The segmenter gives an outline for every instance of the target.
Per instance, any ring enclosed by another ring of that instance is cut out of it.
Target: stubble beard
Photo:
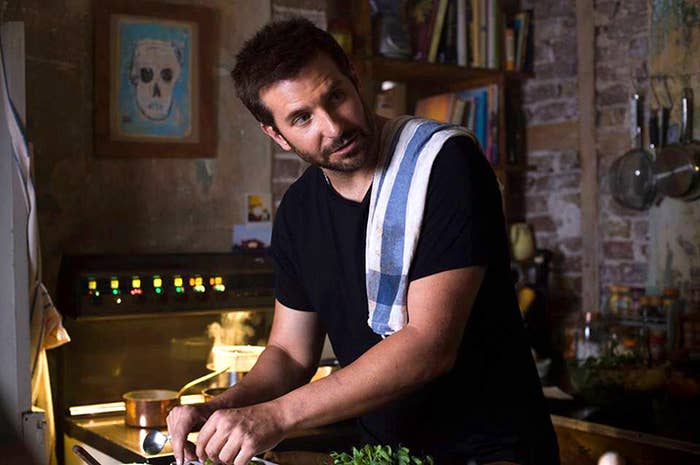
[[[365,121],[365,129],[361,127],[357,127],[347,130],[328,147],[323,149],[320,154],[316,153],[305,152],[287,141],[294,152],[303,160],[310,164],[327,170],[345,173],[353,172],[365,166],[368,157],[371,151],[375,149],[376,128],[376,124],[366,105],[362,101],[362,105]],[[352,151],[344,155],[343,159],[335,161],[331,160],[333,153],[357,137],[357,145]]]

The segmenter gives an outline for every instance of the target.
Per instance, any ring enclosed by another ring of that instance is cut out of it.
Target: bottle
[[[652,362],[657,363],[665,359],[666,351],[665,353],[666,345],[666,329],[664,328],[655,327],[650,329],[648,334],[649,351],[649,357]]]
[[[622,316],[618,314],[618,304],[620,297],[620,293],[619,286],[615,285],[611,285],[609,288],[609,297],[606,305],[606,309],[609,315],[614,316]]]
[[[638,287],[632,287],[630,291],[630,306],[627,315],[624,316],[629,319],[639,319],[641,316],[641,305],[640,300],[642,296],[644,296],[645,291],[644,288]]]
[[[680,295],[680,292],[678,288],[665,288],[663,294],[664,294],[662,304],[663,308],[663,312],[666,318],[666,349],[669,354],[680,347],[680,331],[679,320],[681,311],[682,303],[679,299]]]
[[[605,347],[605,341],[604,332],[601,327],[601,320],[599,314],[592,312],[586,312],[583,321],[581,329],[577,339],[576,356],[577,360],[584,361],[591,357],[596,358],[601,356],[603,347]]]

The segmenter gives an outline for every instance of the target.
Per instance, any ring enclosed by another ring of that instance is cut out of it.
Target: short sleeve
[[[293,206],[289,196],[285,195],[277,211],[273,227],[271,242],[271,252],[275,265],[275,298],[284,305],[295,310],[308,311],[314,310],[301,283],[299,265],[293,239],[293,221],[290,217],[289,211]]]
[[[494,259],[496,251],[494,245],[503,224],[500,190],[493,170],[476,142],[468,137],[457,136],[447,140],[434,161],[430,176],[421,232],[409,275],[410,281],[443,271],[471,266],[486,266]]]

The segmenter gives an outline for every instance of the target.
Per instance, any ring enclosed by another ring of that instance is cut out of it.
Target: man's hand
[[[208,458],[216,462],[237,465],[247,465],[253,456],[273,448],[284,438],[288,429],[286,425],[280,408],[273,401],[236,409],[221,409],[213,413],[202,428],[197,439],[196,454],[202,463]]]
[[[195,449],[195,445],[191,442],[187,441],[188,434],[204,423],[211,414],[211,410],[204,404],[193,406],[194,405],[178,406],[170,411],[167,417],[167,423],[171,444],[176,462],[180,465],[189,460],[196,460]]]

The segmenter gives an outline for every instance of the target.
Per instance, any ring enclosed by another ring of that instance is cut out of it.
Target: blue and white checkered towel
[[[465,134],[478,143],[474,135],[465,128],[444,124],[429,120],[405,116],[387,122],[381,136],[379,158],[373,181],[366,235],[366,282],[369,310],[368,324],[377,335],[388,336],[403,328],[408,322],[407,307],[408,273],[420,234],[430,174],[434,160],[447,138]]]

